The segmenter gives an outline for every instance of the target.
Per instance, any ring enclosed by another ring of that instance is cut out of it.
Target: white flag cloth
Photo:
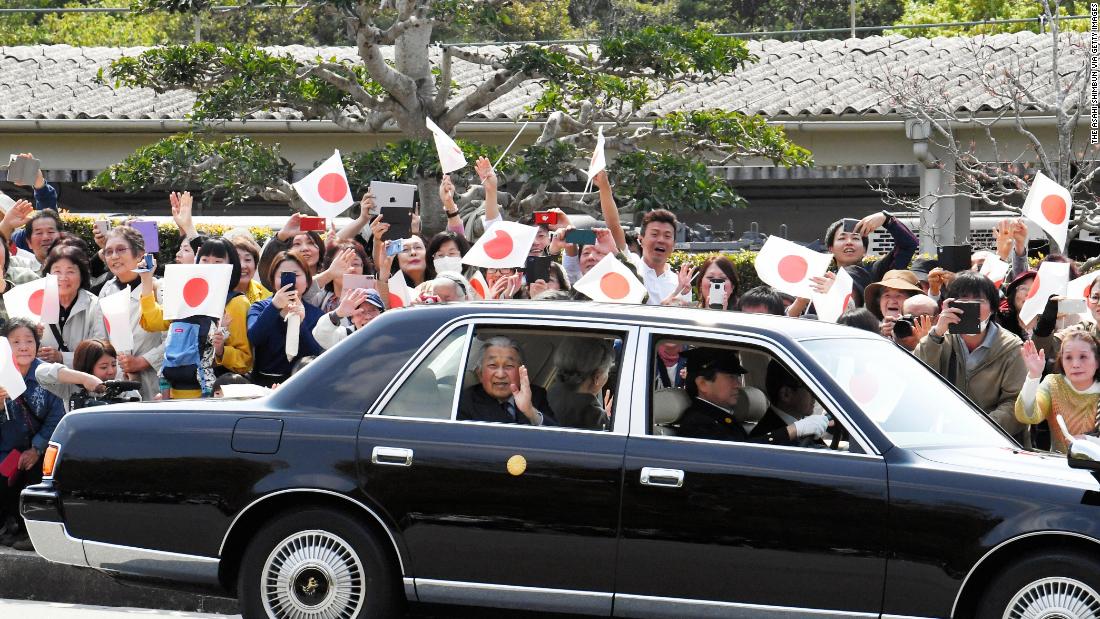
[[[986,256],[980,271],[980,274],[991,280],[996,287],[1000,288],[1011,266],[1008,262],[1002,260],[996,255]]]
[[[229,264],[169,264],[165,268],[163,303],[164,315],[170,319],[179,319],[201,315],[221,319],[225,312],[226,301],[233,266]]]
[[[263,397],[270,394],[272,390],[262,386],[248,383],[246,384],[227,384],[220,387],[223,398],[254,398]]]
[[[452,138],[429,118],[425,118],[428,129],[432,132],[435,145],[442,170],[444,174],[457,170],[466,166],[467,162],[463,154],[461,149]]]
[[[842,268],[837,272],[830,290],[825,294],[813,293],[812,300],[818,319],[825,322],[836,323],[839,318],[847,309],[853,293],[853,280],[846,270]]]
[[[1072,199],[1069,191],[1042,173],[1037,171],[1022,209],[1023,216],[1035,222],[1046,232],[1061,251],[1065,250],[1072,207]]]
[[[485,232],[463,258],[463,263],[484,268],[521,268],[525,266],[527,256],[538,232],[538,228],[510,221],[501,221]]]
[[[602,127],[599,127],[598,131],[596,144],[594,148],[587,174],[589,181],[598,173],[606,168],[605,149],[605,139],[602,131]]]
[[[292,361],[298,355],[301,323],[301,318],[297,313],[289,312],[286,316],[286,324],[285,353],[288,361]]]
[[[8,392],[8,398],[13,400],[21,395],[26,389],[26,385],[23,377],[15,363],[12,349],[7,338],[0,337],[0,386]]]
[[[469,280],[473,291],[483,300],[488,298],[489,294],[489,288],[486,280],[480,270],[477,270]]]
[[[131,296],[128,288],[99,299],[99,304],[103,317],[108,338],[115,349],[121,352],[128,352],[133,351],[134,347],[133,329],[131,319]]]
[[[0,207],[4,212],[8,211],[11,207],[15,205],[15,200],[10,197],[4,193],[0,191]]]
[[[872,359],[858,361],[852,357],[842,357],[837,366],[836,380],[841,389],[852,398],[865,414],[878,423],[883,423],[893,414],[894,410],[906,391],[904,378],[896,374],[893,367],[876,362]]]
[[[335,150],[333,155],[300,181],[292,184],[298,194],[318,215],[329,219],[334,219],[355,203],[353,199],[339,150]]]
[[[605,302],[638,304],[642,303],[647,291],[643,283],[624,265],[612,254],[608,254],[574,284],[574,288],[595,301]]]
[[[49,274],[44,277],[21,285],[15,286],[2,295],[6,310],[10,317],[23,317],[42,324],[57,324],[59,317],[59,297],[56,275]]]
[[[392,275],[388,282],[388,305],[390,309],[409,306],[412,302],[412,291],[407,287],[403,272],[399,271]]]
[[[832,255],[815,252],[795,243],[777,236],[770,236],[755,258],[755,267],[760,279],[780,292],[803,298],[813,298],[814,292],[810,285],[811,278],[825,276],[832,259]]]
[[[1066,298],[1083,298],[1087,300],[1093,281],[1100,275],[1100,271],[1094,271],[1077,278],[1069,282],[1067,286]],[[1095,318],[1090,310],[1086,306],[1086,311],[1077,314],[1081,320],[1085,322],[1095,322]]]
[[[1032,283],[1020,312],[1020,320],[1025,324],[1043,312],[1048,300],[1051,295],[1062,295],[1066,293],[1069,280],[1069,264],[1058,262],[1042,262],[1037,274]]]

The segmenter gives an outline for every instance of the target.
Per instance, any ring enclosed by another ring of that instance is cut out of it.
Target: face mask
[[[451,272],[460,274],[462,269],[462,259],[459,257],[442,257],[433,259],[433,265],[437,273]]]

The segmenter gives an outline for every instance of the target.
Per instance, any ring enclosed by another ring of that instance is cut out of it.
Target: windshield
[[[915,358],[885,339],[838,339],[803,340],[803,346],[889,438],[899,447],[975,445],[1004,447],[1012,445],[968,401],[953,390],[938,376]]]

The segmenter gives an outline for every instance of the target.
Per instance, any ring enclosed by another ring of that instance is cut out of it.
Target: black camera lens
[[[896,320],[893,327],[893,332],[896,337],[901,338],[912,337],[914,330],[914,325],[913,318],[909,316],[904,316]]]

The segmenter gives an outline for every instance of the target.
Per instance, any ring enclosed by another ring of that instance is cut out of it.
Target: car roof
[[[448,315],[439,317],[444,322],[465,316],[480,314],[559,316],[566,318],[608,320],[617,322],[668,326],[714,328],[742,332],[748,331],[776,339],[800,340],[835,337],[882,340],[878,334],[863,330],[816,320],[729,311],[665,306],[601,303],[589,301],[562,301],[507,300],[467,302],[414,306],[402,311],[435,312]]]

